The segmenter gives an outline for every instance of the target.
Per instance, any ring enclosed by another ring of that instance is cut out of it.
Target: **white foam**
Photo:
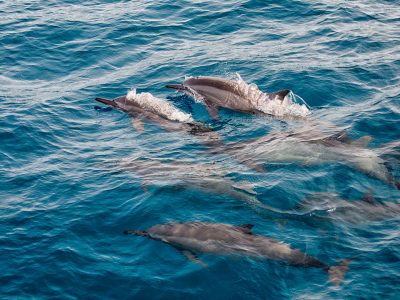
[[[284,100],[282,101],[276,97],[273,99],[270,98],[270,95],[259,90],[256,84],[247,84],[241,77],[237,72],[236,74],[237,78],[236,80],[237,84],[237,88],[252,104],[255,108],[267,114],[270,114],[276,116],[284,116],[305,117],[311,113],[311,112],[304,100],[300,97],[291,92],[285,96]],[[296,103],[297,99],[301,100],[303,104]]]
[[[164,117],[169,120],[187,123],[195,122],[194,121],[191,115],[180,110],[165,100],[155,97],[150,93],[136,93],[136,89],[133,89],[127,93],[126,99],[135,103],[147,111],[152,112],[156,114]]]

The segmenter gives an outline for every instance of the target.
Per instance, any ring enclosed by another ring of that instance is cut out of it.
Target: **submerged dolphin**
[[[348,269],[349,260],[342,260],[337,266],[330,266],[323,262],[297,249],[291,248],[289,245],[274,239],[259,235],[252,234],[252,229],[253,225],[249,224],[234,226],[227,224],[196,222],[181,223],[175,222],[166,224],[156,225],[146,230],[127,230],[123,233],[148,237],[155,240],[159,240],[171,245],[182,251],[187,258],[202,265],[206,265],[196,257],[196,253],[207,253],[217,255],[234,255],[245,256],[256,259],[266,259],[283,261],[290,265],[306,267],[314,267],[322,269],[328,273],[330,281],[335,285],[339,285]]]
[[[361,201],[342,199],[335,194],[325,193],[316,193],[297,204],[294,210],[298,213],[307,214],[311,215],[315,218],[326,220],[334,222],[336,221],[354,224],[362,223],[366,221],[377,221],[392,218],[400,217],[400,203],[390,202],[389,201],[381,202],[374,199],[371,191],[366,193]]]
[[[206,127],[202,124],[194,121],[191,115],[180,110],[165,100],[154,97],[151,93],[136,93],[136,90],[131,90],[127,95],[118,97],[112,100],[97,97],[95,100],[125,112],[132,116],[132,124],[135,129],[140,132],[144,132],[144,121],[146,120],[156,124],[170,131],[177,130],[184,130],[194,134],[211,132],[213,130]]]
[[[272,133],[264,137],[255,139],[244,143],[233,143],[225,146],[223,151],[229,153],[240,161],[258,169],[266,163],[293,162],[305,165],[340,162],[358,170],[372,177],[380,180],[388,184],[394,185],[400,190],[400,182],[396,180],[385,165],[385,163],[374,150],[366,148],[367,144],[371,140],[371,136],[365,136],[353,142],[347,135],[345,131],[329,136],[324,135],[317,131],[312,129],[295,132]]]
[[[203,101],[206,107],[208,112],[213,119],[218,119],[218,108],[222,107],[247,113],[254,114],[268,114],[278,116],[289,115],[304,116],[310,113],[306,106],[291,102],[289,95],[291,91],[287,89],[269,94],[261,92],[255,85],[248,85],[238,76],[238,80],[230,80],[222,78],[205,76],[193,77],[188,78],[181,84],[169,84],[165,87],[183,92],[195,98]]]
[[[132,171],[141,178],[143,190],[147,190],[148,186],[163,186],[167,185],[171,187],[195,190],[209,194],[222,195],[244,202],[256,211],[261,211],[263,204],[257,199],[257,195],[252,184],[245,181],[233,181],[228,175],[232,172],[237,172],[239,168],[229,168],[214,162],[212,163],[196,163],[186,160],[164,160],[152,158],[134,158],[122,160],[118,167],[122,169]]]

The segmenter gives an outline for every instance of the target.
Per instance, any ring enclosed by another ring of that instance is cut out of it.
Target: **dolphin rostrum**
[[[184,92],[197,100],[201,100],[205,105],[208,112],[213,119],[219,119],[218,108],[222,107],[247,113],[254,114],[267,114],[277,116],[290,116],[303,117],[307,116],[310,112],[306,105],[300,105],[294,102],[291,91],[287,89],[268,94],[260,91],[255,84],[249,85],[237,74],[237,80],[230,80],[222,78],[203,76],[187,78],[182,84],[169,84],[165,87]]]
[[[155,225],[146,230],[127,230],[123,233],[148,237],[152,239],[162,241],[171,245],[181,251],[189,259],[201,265],[206,266],[203,262],[197,258],[196,254],[201,253],[207,253],[216,255],[237,256],[246,256],[255,259],[268,259],[272,260],[283,261],[292,266],[313,267],[319,268],[327,272],[329,276],[329,280],[335,285],[339,285],[344,278],[344,274],[348,270],[349,260],[343,260],[336,266],[331,266],[313,257],[278,240],[252,233],[252,229],[253,225],[247,224],[235,226],[227,224],[198,222],[189,222],[185,223],[171,222],[171,223]]]
[[[400,190],[400,182],[396,180],[385,165],[385,161],[380,157],[376,151],[366,148],[372,138],[369,136],[364,136],[357,140],[351,140],[344,131],[328,136],[311,128],[307,128],[301,131],[277,133],[271,133],[261,138],[257,138],[246,142],[236,143],[232,143],[225,146],[223,151],[228,152],[238,160],[256,169],[260,169],[262,165],[269,163],[292,162],[307,165],[326,163],[342,163],[362,172],[387,184],[396,186]]]
[[[132,90],[126,94],[128,95],[118,97],[111,100],[103,98],[95,98],[95,100],[127,113],[132,117],[132,126],[139,132],[144,132],[144,121],[146,120],[156,124],[170,131],[177,130],[184,130],[194,134],[199,133],[210,132],[213,130],[206,127],[202,124],[194,121],[191,115],[180,110],[165,100],[154,97],[151,93],[136,93],[136,90]]]

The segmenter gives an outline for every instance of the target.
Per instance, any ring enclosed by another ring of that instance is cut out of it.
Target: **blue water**
[[[187,76],[207,75],[232,78],[236,72],[265,92],[289,88],[306,100],[313,112],[311,118],[317,122],[326,122],[347,129],[352,138],[372,135],[371,149],[400,140],[400,1],[347,1],[209,1],[125,1],[99,0],[29,1],[0,1],[0,250],[0,295],[2,299],[46,298],[81,299],[304,299],[382,298],[400,299],[400,246],[399,217],[353,225],[337,223],[322,225],[290,220],[284,224],[271,216],[266,217],[222,193],[210,193],[172,187],[167,176],[164,183],[143,189],[140,176],[119,166],[121,161],[137,156],[208,162],[216,159],[197,138],[183,132],[168,132],[152,124],[146,124],[144,134],[132,129],[130,116],[116,110],[96,109],[95,96],[115,98],[133,88],[164,98],[214,128],[225,141],[243,141],[273,132],[302,127],[302,121],[247,115],[222,109],[220,121],[212,121],[203,106],[190,98],[164,88],[164,84],[180,82]],[[197,220],[235,224],[252,223],[254,232],[284,241],[332,265],[345,257],[353,260],[340,288],[330,284],[325,273],[320,269],[293,267],[278,262],[200,255],[209,267],[204,268],[189,261],[171,246],[141,237],[126,236],[121,233],[128,228],[143,229],[173,220],[184,222]],[[219,162],[232,169],[230,179],[250,181],[255,187],[260,201],[277,208],[288,209],[313,192],[336,192],[341,198],[359,201],[370,187],[377,199],[399,202],[400,192],[392,186],[339,163],[307,166],[288,163],[268,168],[266,173],[251,171],[242,172],[238,162],[227,156],[218,156]],[[399,157],[389,156],[393,176],[400,178]]]

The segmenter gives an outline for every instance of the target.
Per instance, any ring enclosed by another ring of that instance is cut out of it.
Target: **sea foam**
[[[286,95],[282,101],[276,97],[271,99],[270,95],[259,90],[257,84],[248,84],[241,78],[240,74],[236,73],[237,79],[236,77],[237,88],[240,93],[253,104],[254,108],[255,108],[267,114],[268,114],[280,117],[286,116],[301,117],[305,117],[312,113],[311,112],[307,104],[300,96],[296,95],[291,91],[288,95]],[[297,101],[303,102],[303,104],[297,103]]]
[[[165,100],[158,98],[154,96],[150,93],[144,92],[146,93],[136,93],[136,89],[131,89],[133,90],[129,91],[126,97],[127,101],[135,102],[138,105],[144,109],[166,118],[167,119],[184,123],[190,123],[194,121],[191,115],[180,110],[170,103]]]

